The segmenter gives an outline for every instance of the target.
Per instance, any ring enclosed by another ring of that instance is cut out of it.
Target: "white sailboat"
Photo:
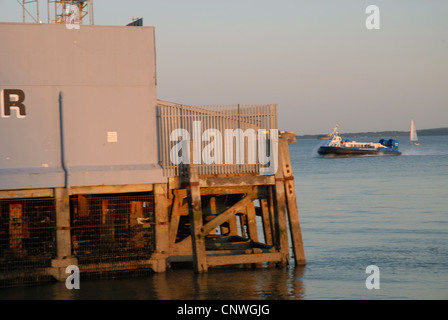
[[[417,134],[413,119],[412,121],[411,119],[411,123],[410,138],[410,142],[414,144],[415,145],[419,145],[418,137]]]

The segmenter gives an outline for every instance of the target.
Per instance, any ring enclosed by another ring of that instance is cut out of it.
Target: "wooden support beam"
[[[23,222],[23,208],[22,204],[10,204],[9,207],[9,248],[15,251],[20,251],[22,248],[22,242],[23,236],[22,232]]]
[[[235,176],[230,177],[200,177],[199,182],[200,187],[230,187],[247,186],[268,185],[274,185],[275,181],[273,176],[245,176],[241,177]]]
[[[226,236],[237,235],[238,235],[238,227],[237,218],[236,216],[232,216],[229,220],[220,226],[221,234]]]
[[[229,223],[223,223],[220,227],[219,226],[221,235],[225,235],[226,236],[230,235],[230,228]]]
[[[154,189],[154,201],[155,221],[156,225],[155,232],[156,243],[155,248],[157,253],[167,253],[169,250],[169,223],[167,200],[167,184],[155,184]]]
[[[244,175],[220,176],[205,176],[201,175],[199,178],[199,185],[201,188],[224,187],[245,187],[273,185],[275,184],[275,180],[273,176],[265,176],[249,175]],[[188,186],[188,182],[180,176],[181,177],[171,177],[168,179],[169,189],[176,189],[183,188]]]
[[[276,219],[276,214],[277,214],[276,210],[275,187],[269,187],[268,193],[267,204],[268,208],[269,220],[265,220],[270,222],[271,241],[272,241],[271,245],[278,249],[279,247],[279,240]],[[277,263],[272,262],[268,264],[270,267],[274,267]]]
[[[275,193],[275,189],[274,187],[270,187],[268,199],[269,212],[271,225],[272,239],[274,245],[277,241],[278,237],[276,227],[276,215],[275,202],[276,204],[275,198],[276,194]]]
[[[214,219],[210,221],[205,225],[203,227],[203,235],[206,235],[212,230],[224,223],[237,213],[239,209],[245,208],[249,203],[253,201],[252,197],[248,196],[246,196],[241,200],[231,207],[220,214]]]
[[[78,194],[77,197],[77,215],[80,217],[85,217],[89,216],[90,212],[89,208],[88,199],[85,195],[82,194]],[[67,191],[68,193],[68,189],[66,189]]]
[[[132,247],[139,248],[144,248],[145,242],[143,231],[141,227],[138,222],[138,218],[144,218],[143,213],[143,201],[130,201],[130,215],[129,217],[130,221],[131,237],[130,242],[132,245]]]
[[[292,241],[295,263],[298,265],[305,265],[306,263],[303,242],[299,217],[299,213],[297,205],[296,193],[289,150],[288,142],[284,139],[280,139],[279,144],[279,156],[282,160],[282,165],[277,169],[283,171],[288,214],[290,231]]]
[[[19,190],[0,190],[0,199],[26,198],[52,197],[54,196],[54,190],[52,189],[23,189]]]
[[[256,212],[254,202],[252,201],[247,205],[246,209],[246,213],[248,232],[249,238],[254,242],[258,242],[259,240],[257,227],[256,218]],[[259,268],[263,267],[261,263],[255,263],[254,266],[258,268]]]
[[[185,190],[175,190],[174,193],[173,205],[172,206],[170,223],[169,228],[169,245],[170,253],[173,249],[174,245],[176,241],[181,213],[181,209],[183,201],[186,196],[186,192],[180,192]]]
[[[142,192],[151,192],[154,188],[154,184],[137,184],[135,185],[115,185],[93,186],[71,187],[68,191],[69,195],[82,194],[106,194],[119,193]]]
[[[189,207],[189,214],[193,255],[194,268],[196,273],[200,273],[207,272],[208,270],[205,245],[205,239],[202,231],[203,223],[203,218],[201,197],[197,170],[197,166],[193,165],[188,165],[189,183],[189,196],[190,200]]]
[[[64,188],[54,188],[56,218],[56,254],[55,259],[51,260],[51,267],[49,271],[52,276],[59,281],[66,281],[67,277],[66,270],[67,266],[72,265],[78,265],[78,260],[72,256],[71,226],[70,209],[70,199],[68,189]]]
[[[210,197],[209,201],[210,211],[210,215],[205,217],[206,222],[207,221],[211,221],[217,214],[217,210],[216,197]],[[216,234],[216,228],[209,232],[209,234]]]
[[[113,214],[110,213],[109,207],[109,203],[110,201],[106,199],[102,199],[102,221],[101,236],[103,240],[108,242],[113,241],[111,242],[115,241],[115,233],[114,218]]]
[[[247,238],[246,229],[247,222],[247,218],[244,211],[244,214],[243,214],[239,216],[240,226],[240,232],[242,237]]]
[[[228,221],[229,229],[229,235],[238,235],[238,227],[237,218],[234,214]]]
[[[259,241],[256,220],[256,215],[255,206],[252,200],[247,206],[246,208],[247,222],[249,238],[254,241],[257,242]]]
[[[260,201],[262,216],[263,229],[265,241],[267,245],[273,245],[272,230],[271,216],[270,216],[268,200],[266,199],[260,199]]]
[[[65,259],[71,256],[71,249],[70,218],[70,201],[67,189],[63,188],[55,188],[54,192],[55,194],[56,223],[56,246],[57,250],[56,259]]]
[[[267,196],[267,186],[241,186],[237,187],[201,187],[201,196],[214,195],[221,196],[221,195],[244,194],[249,194],[253,195],[257,197],[263,197]]]
[[[278,154],[278,169],[275,175],[276,182],[275,187],[275,205],[274,207],[276,211],[275,217],[276,231],[277,241],[280,253],[282,253],[282,260],[281,262],[282,266],[287,266],[289,259],[289,251],[288,232],[287,228],[286,207],[286,200],[284,184],[284,179],[282,167],[284,162],[280,152]],[[280,148],[280,138],[279,141],[279,150]]]
[[[277,252],[272,253],[258,253],[256,254],[252,253],[248,254],[230,255],[225,255],[207,256],[208,261],[210,266],[228,265],[237,264],[261,263],[266,262],[282,262],[282,254]]]

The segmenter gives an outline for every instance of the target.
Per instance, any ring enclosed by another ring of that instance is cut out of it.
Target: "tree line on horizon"
[[[352,138],[359,137],[369,137],[386,136],[390,137],[399,136],[408,136],[410,133],[410,131],[381,131],[377,132],[369,132],[347,133],[342,133],[343,136]],[[439,128],[427,129],[417,130],[418,135],[421,136],[445,135],[448,135],[448,127]],[[297,138],[302,139],[315,139],[324,138],[328,136],[328,134],[317,134],[313,135],[296,135]]]

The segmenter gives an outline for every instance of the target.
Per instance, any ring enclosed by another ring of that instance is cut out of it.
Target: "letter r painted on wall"
[[[25,92],[19,89],[3,89],[0,95],[1,113],[1,117],[5,118],[9,118],[11,115],[11,109],[16,109],[17,113],[17,118],[22,118],[26,117],[26,112],[24,103],[25,97]]]
[[[0,94],[0,101],[2,118],[9,118],[11,115],[11,109],[14,108],[17,110],[17,118],[25,118],[26,116],[25,105],[22,103],[25,99],[25,92],[19,89],[3,89]]]

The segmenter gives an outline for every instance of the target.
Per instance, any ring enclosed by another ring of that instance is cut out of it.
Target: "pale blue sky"
[[[414,119],[418,129],[448,126],[448,0],[318,0],[314,1],[288,0],[155,0],[151,1],[135,0],[94,0],[94,19],[96,25],[125,25],[136,17],[142,17],[145,26],[155,26],[157,59],[158,95],[160,99],[188,104],[277,103],[279,107],[279,128],[301,134],[327,133],[339,122],[341,132],[396,130],[409,130],[410,118]],[[16,0],[0,0],[0,21],[22,22],[22,9]],[[380,8],[380,30],[369,30],[365,27],[366,7],[372,3]],[[41,21],[47,22],[46,0],[40,0]]]

